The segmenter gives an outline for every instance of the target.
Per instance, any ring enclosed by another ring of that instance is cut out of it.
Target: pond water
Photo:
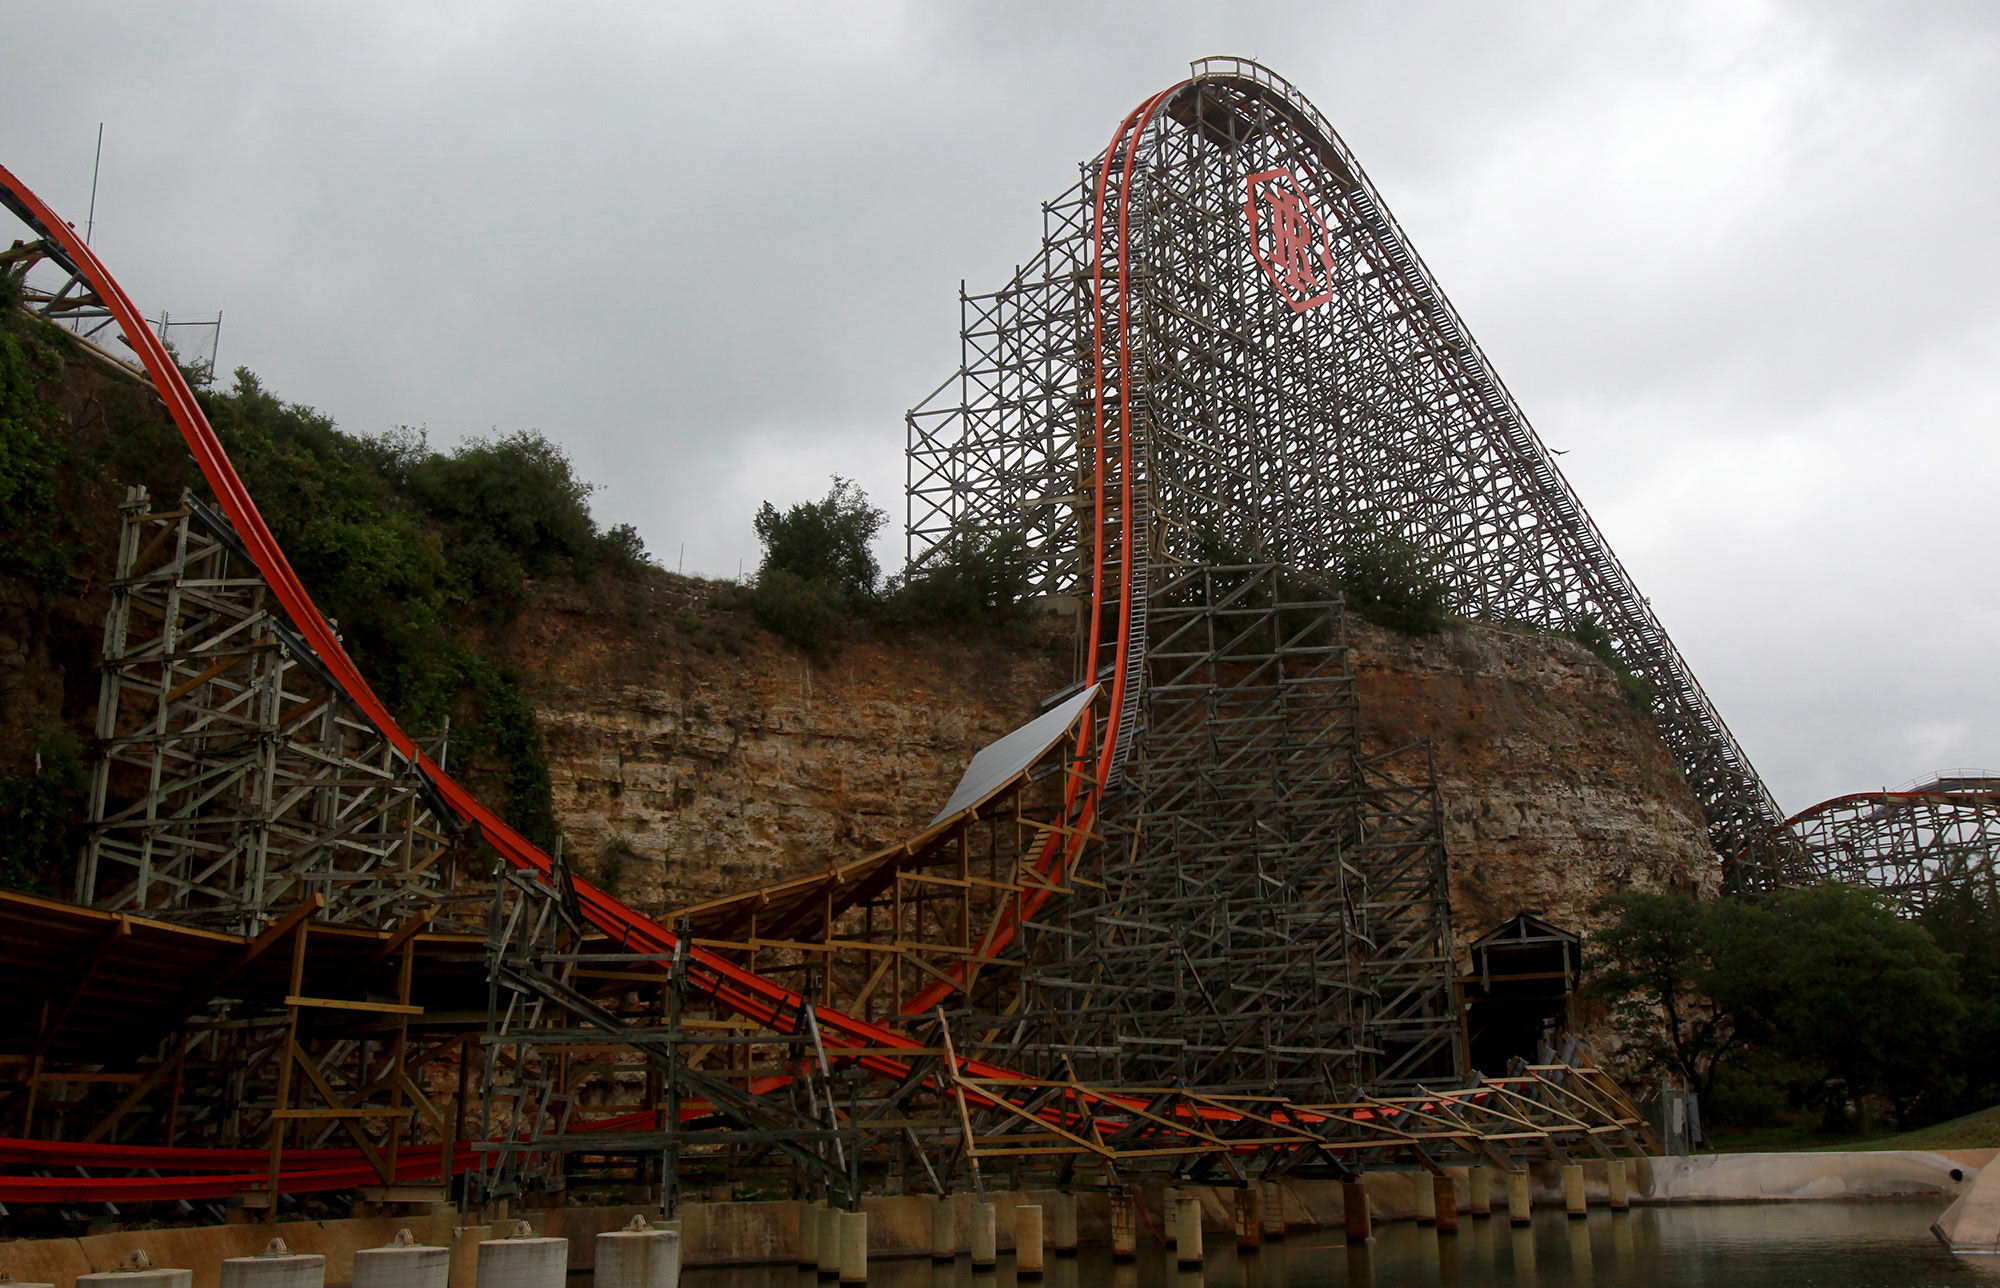
[[[1051,1258],[1041,1288],[1480,1288],[1491,1286],[1550,1288],[1926,1288],[1932,1285],[2000,1285],[2000,1258],[1951,1254],[1927,1232],[1941,1208],[1934,1204],[1794,1204],[1645,1208],[1622,1214],[1594,1211],[1587,1221],[1570,1222],[1561,1212],[1538,1214],[1533,1228],[1514,1230],[1503,1221],[1465,1222],[1457,1235],[1442,1235],[1404,1223],[1378,1225],[1376,1240],[1365,1251],[1343,1247],[1330,1231],[1301,1231],[1285,1242],[1247,1255],[1216,1248],[1200,1271],[1177,1271],[1167,1253],[1148,1248],[1134,1265],[1114,1265],[1104,1249],[1087,1249],[1075,1260]],[[974,1275],[964,1259],[935,1268],[922,1259],[871,1264],[870,1288],[1018,1288],[1011,1261],[1003,1258],[997,1272]],[[787,1267],[688,1271],[683,1288],[811,1288],[816,1276]]]

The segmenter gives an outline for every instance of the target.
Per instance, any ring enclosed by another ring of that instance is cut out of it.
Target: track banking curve
[[[1129,268],[1123,251],[1130,187],[1141,137],[1182,82],[1140,104],[1121,123],[1104,155],[1097,181],[1094,272],[1096,529],[1088,658],[1095,659],[1105,641],[1106,616],[1114,613],[1117,646],[1101,734],[1086,711],[1066,792],[1067,828],[1052,832],[1034,862],[1039,873],[1060,880],[1085,846],[1120,749],[1120,716],[1127,688],[1132,626],[1133,509],[1126,298]],[[501,819],[424,753],[377,696],[296,574],[168,351],[114,277],[77,232],[10,170],[0,165],[0,200],[53,248],[52,258],[89,285],[108,308],[143,364],[219,504],[285,613],[342,691],[386,740],[431,783],[441,800],[512,866],[547,874],[555,867],[549,855]],[[691,981],[725,1008],[781,1033],[796,1032],[807,1003],[802,995],[691,942],[685,954]],[[0,1199],[31,1202],[197,1197],[246,1189],[241,1177],[198,1182],[174,1177],[74,1179],[0,1177]],[[881,1077],[903,1079],[911,1066],[885,1051],[921,1049],[908,1034],[816,1005],[816,1023],[832,1058],[845,1058]],[[593,927],[632,951],[669,955],[677,951],[677,935],[581,877],[572,877],[580,910]],[[345,1188],[373,1175],[351,1151],[321,1151],[327,1158],[290,1155],[306,1165],[283,1173],[280,1187],[288,1192]],[[1115,371],[1107,374],[1104,231],[1114,216],[1119,231]],[[982,944],[982,958],[1005,950],[1049,894],[1038,888],[1003,916]],[[202,1170],[209,1164],[235,1166],[242,1151],[175,1149],[155,1152],[151,1164]],[[1107,385],[1117,381],[1117,511],[1107,515]],[[904,1013],[915,1016],[935,1008],[965,980],[937,983],[909,1001]],[[958,1070],[973,1078],[1006,1081],[1023,1076],[1000,1066],[958,1056]],[[435,1174],[437,1150],[411,1152],[412,1175]],[[35,1142],[0,1142],[0,1162],[17,1161]],[[146,1166],[122,1148],[106,1151],[98,1166],[117,1156],[125,1166]],[[1116,563],[1116,602],[1107,602],[1110,564]],[[1115,167],[1119,172],[1115,212],[1107,210]],[[459,1157],[453,1170],[465,1170],[470,1157]],[[1114,549],[1107,522],[1118,525]],[[1114,1100],[1106,1109],[1137,1108]]]

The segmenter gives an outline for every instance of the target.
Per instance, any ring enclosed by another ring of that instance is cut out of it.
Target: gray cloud
[[[993,285],[1035,249],[1040,213],[1132,104],[1211,51],[1259,56],[1299,84],[1341,129],[1496,361],[1787,808],[1956,763],[2000,763],[2000,693],[1986,656],[2000,607],[1979,572],[1992,530],[2000,271],[1993,240],[2000,20],[1982,5],[1681,4],[1677,5],[584,5],[61,5],[9,29],[9,103],[0,159],[81,221],[96,122],[107,122],[96,244],[145,308],[226,312],[222,357],[362,432],[420,423],[437,439],[534,425],[570,446],[608,521],[634,521],[670,564],[685,541],[692,571],[722,573],[756,556],[747,518],[758,502],[816,496],[838,470],[899,511],[903,411],[956,366],[957,282]]]

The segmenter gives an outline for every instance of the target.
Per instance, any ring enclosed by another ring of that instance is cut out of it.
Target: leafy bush
[[[46,401],[45,390],[61,369],[59,359],[47,342],[5,302],[19,291],[18,274],[0,273],[0,358],[0,515],[5,515],[10,539],[0,543],[0,571],[23,580],[45,599],[61,588],[78,551],[69,531],[60,494],[66,454],[55,430],[54,408]]]
[[[85,783],[81,743],[65,730],[45,731],[36,738],[32,767],[0,779],[0,889],[39,891],[53,889],[68,858],[71,840],[69,822]]]
[[[754,519],[754,528],[765,549],[759,577],[778,571],[802,581],[830,588],[855,604],[866,602],[874,595],[880,571],[869,544],[888,521],[886,513],[870,504],[865,493],[853,481],[834,476],[829,494],[819,502],[800,502],[782,513],[766,501]]]
[[[853,606],[837,587],[827,583],[807,580],[781,568],[769,568],[762,572],[748,598],[749,609],[758,624],[796,647],[816,661],[829,657],[845,632]]]
[[[984,533],[960,532],[934,549],[923,565],[914,567],[899,581],[893,579],[885,600],[885,614],[895,621],[969,631],[990,631],[1018,618],[1028,584],[1024,538],[1018,533]]]
[[[1428,557],[1420,549],[1400,538],[1371,529],[1360,530],[1343,543],[1336,567],[1336,581],[1348,610],[1377,625],[1410,635],[1434,634],[1443,628],[1448,619],[1449,591]]]

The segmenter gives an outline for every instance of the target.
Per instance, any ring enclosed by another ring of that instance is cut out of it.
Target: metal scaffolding
[[[390,926],[438,903],[454,838],[428,785],[328,680],[314,655],[285,622],[227,523],[192,494],[157,510],[142,487],[128,492],[105,632],[96,731],[98,752],[88,798],[89,835],[76,880],[79,901],[216,929],[255,935],[283,910],[315,894],[336,923]]]
[[[1217,554],[1326,576],[1364,542],[1394,541],[1414,546],[1448,584],[1456,613],[1562,631],[1593,620],[1607,630],[1625,664],[1653,687],[1652,714],[1705,809],[1732,888],[1784,885],[1800,872],[1781,811],[1489,363],[1338,136],[1296,89],[1254,62],[1210,58],[1142,113],[1073,188],[1046,205],[1040,251],[996,292],[961,294],[962,369],[908,415],[908,558],[921,568],[973,533],[1022,537],[1034,596],[1060,604],[1089,597],[1099,567],[1091,543],[1127,487],[1136,503],[1130,539],[1136,649],[1145,645],[1146,585]],[[1120,457],[1103,490],[1094,485],[1095,454]]]

